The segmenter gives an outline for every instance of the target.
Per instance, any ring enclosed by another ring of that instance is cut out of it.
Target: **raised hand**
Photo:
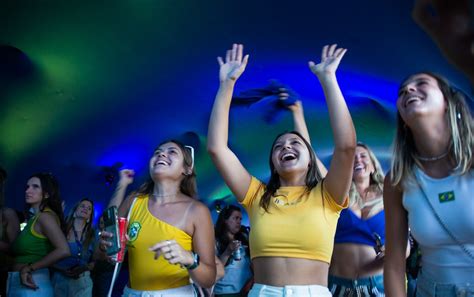
[[[124,169],[120,170],[120,178],[119,183],[122,185],[127,186],[133,183],[135,173],[134,170],[128,169]]]
[[[321,62],[319,64],[315,64],[312,60],[308,63],[310,70],[318,77],[322,75],[329,74],[334,74],[336,71],[342,58],[348,49],[338,48],[336,44],[330,45],[325,45],[322,50],[321,58]]]
[[[220,68],[219,76],[220,82],[233,81],[235,82],[241,75],[244,71],[247,65],[248,60],[249,56],[248,54],[243,57],[243,44],[233,44],[232,49],[228,50],[225,59],[225,63],[222,57],[217,58]]]

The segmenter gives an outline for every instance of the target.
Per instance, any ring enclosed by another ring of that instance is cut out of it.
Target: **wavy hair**
[[[93,242],[95,235],[95,231],[93,227],[93,220],[95,212],[94,202],[88,198],[84,198],[77,202],[71,210],[66,219],[66,223],[65,234],[66,238],[71,230],[74,228],[75,213],[80,204],[84,201],[91,203],[92,209],[90,217],[87,221],[82,231],[85,236],[83,244],[83,254],[87,254],[85,252],[88,248],[91,242]]]
[[[182,143],[176,140],[168,140],[160,143],[157,148],[162,145],[168,143],[173,143],[177,145],[181,151],[183,155],[184,159],[184,167],[191,170],[191,174],[184,174],[184,177],[181,182],[179,188],[181,193],[193,198],[197,198],[197,188],[196,175],[193,157],[191,153],[190,149],[186,148]],[[140,195],[145,195],[152,194],[154,186],[154,181],[149,176],[149,179],[139,187],[135,194]]]
[[[456,169],[462,174],[464,174],[473,167],[473,151],[474,143],[473,130],[474,130],[472,117],[464,94],[458,89],[454,87],[444,78],[436,74],[429,72],[420,72],[419,74],[425,74],[431,76],[436,80],[441,91],[447,103],[446,119],[449,127],[451,136],[449,150],[451,158],[455,161]],[[405,182],[412,179],[414,175],[413,169],[415,164],[420,165],[419,161],[416,158],[417,151],[411,130],[405,124],[398,111],[396,133],[393,146],[393,158],[391,166],[391,184],[402,189]],[[412,75],[403,81],[405,82],[414,75]]]
[[[60,224],[61,230],[65,231],[66,224],[65,226],[64,214],[62,204],[62,200],[60,195],[60,191],[59,184],[56,178],[50,173],[40,172],[41,173],[36,173],[30,176],[29,179],[35,177],[39,179],[41,184],[42,192],[42,200],[38,209],[42,212],[47,208],[51,209],[58,217]]]
[[[238,211],[236,212],[242,213],[242,210],[238,206],[232,205],[228,205],[220,212],[217,220],[215,226],[215,234],[218,254],[222,254],[225,250],[230,242],[230,240],[227,235],[226,219],[229,219],[233,212]],[[242,242],[242,245],[248,246],[248,235],[244,232],[245,228],[241,228],[241,229],[235,236],[235,240],[238,240]]]
[[[371,210],[367,216],[371,216],[374,212],[378,212],[382,208],[383,204],[382,194],[383,194],[384,175],[383,170],[380,163],[375,155],[368,145],[358,141],[357,146],[365,149],[368,153],[370,159],[374,167],[374,172],[370,174],[370,179],[369,186],[365,194],[371,192],[376,194],[378,201],[373,205]],[[352,181],[349,193],[349,207],[356,205],[363,207],[364,203],[361,194],[357,190],[354,181]]]
[[[265,212],[269,212],[268,210],[271,198],[275,193],[277,189],[281,186],[280,182],[280,178],[278,174],[275,169],[272,159],[272,155],[275,144],[278,139],[282,136],[288,134],[295,134],[303,141],[307,148],[309,152],[310,158],[310,162],[308,171],[305,178],[306,189],[308,192],[312,190],[322,180],[322,176],[317,165],[316,156],[310,144],[299,132],[295,131],[289,132],[284,132],[278,135],[273,142],[271,148],[269,160],[269,164],[271,172],[270,179],[266,185],[264,193],[260,201],[259,206],[263,208]]]

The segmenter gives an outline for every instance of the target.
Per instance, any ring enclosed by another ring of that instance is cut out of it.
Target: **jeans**
[[[152,291],[143,291],[131,289],[127,285],[124,289],[122,297],[157,297],[180,296],[185,297],[187,296],[192,297],[196,296],[192,285],[189,285],[171,289]]]
[[[474,297],[474,283],[460,284],[450,284],[436,283],[425,277],[420,273],[417,280],[416,295],[418,297]]]
[[[360,278],[355,280],[338,277],[329,275],[328,281],[329,285],[328,286],[330,291],[333,296],[355,296],[359,297],[366,296],[385,296],[384,292],[383,279],[383,275],[378,275],[365,278]]]
[[[44,269],[40,269],[33,272],[32,275],[33,280],[39,288],[34,290],[25,286],[21,284],[20,279],[20,272],[9,272],[7,286],[7,297],[49,297],[54,296],[53,288],[51,283],[49,270],[45,268]]]
[[[331,293],[329,292],[328,288],[323,286],[317,285],[305,285],[289,286],[279,287],[266,285],[255,283],[250,291],[248,296],[251,297],[261,296],[262,297],[281,297],[286,296],[309,297],[317,296],[326,297],[331,297]]]
[[[90,276],[90,272],[88,271],[83,273],[76,279],[65,276],[59,272],[54,272],[52,280],[54,291],[55,296],[68,297],[92,297],[92,289],[93,285],[92,280]]]

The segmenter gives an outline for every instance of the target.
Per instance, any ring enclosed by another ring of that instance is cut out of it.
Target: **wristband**
[[[192,270],[198,267],[200,263],[200,258],[198,254],[193,252],[191,252],[193,257],[194,262],[190,265],[184,265],[184,267],[188,270]]]

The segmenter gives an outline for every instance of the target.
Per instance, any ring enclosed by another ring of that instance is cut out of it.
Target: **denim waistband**
[[[416,295],[421,297],[428,296],[458,297],[470,297],[474,296],[474,283],[456,284],[437,283],[425,277],[421,274],[417,280]]]
[[[375,286],[379,283],[383,283],[383,275],[377,275],[369,277],[356,279],[356,280],[339,277],[331,275],[329,275],[328,279],[330,283],[350,288],[354,288],[360,286]]]

